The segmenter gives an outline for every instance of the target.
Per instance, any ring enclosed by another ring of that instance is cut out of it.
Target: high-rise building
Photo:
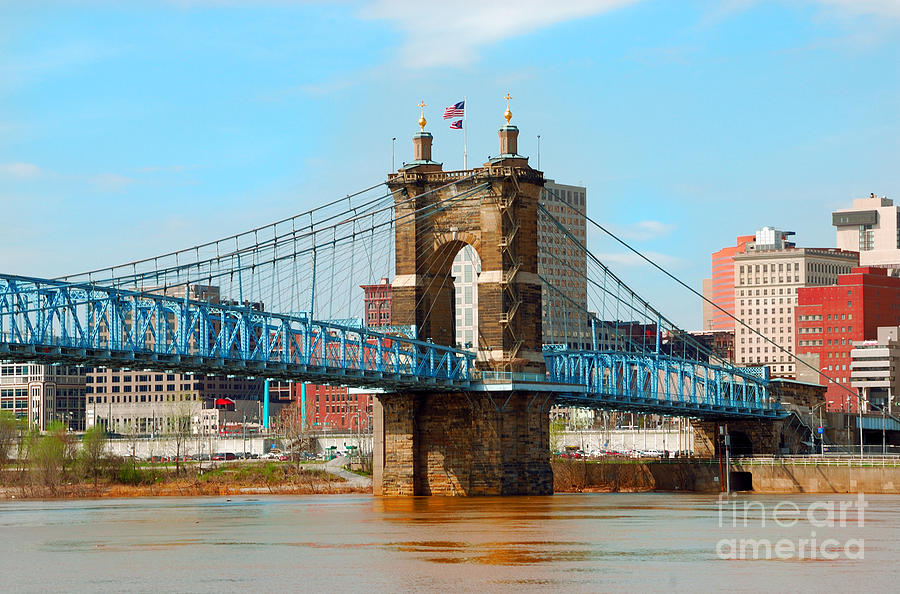
[[[834,211],[832,218],[833,224],[836,228],[837,247],[845,250],[858,251],[860,255],[860,266],[870,267],[874,266],[888,268],[893,276],[900,276],[900,206],[895,206],[892,200],[885,197],[879,197],[872,193],[869,198],[853,199],[853,208]]]
[[[856,389],[852,386],[851,365],[853,343],[877,338],[878,327],[900,325],[900,278],[889,277],[884,268],[858,267],[838,277],[836,285],[800,288],[798,292],[798,304],[796,310],[796,341],[798,357],[838,383],[829,382],[815,372],[803,379],[828,386],[825,394],[828,410],[856,411]]]
[[[736,316],[745,323],[735,325],[735,362],[741,365],[767,365],[773,377],[794,378],[797,371],[792,357],[795,352],[794,330],[795,326],[794,309],[797,305],[798,291],[801,287],[832,285],[837,282],[838,275],[847,273],[858,264],[858,253],[829,248],[797,248],[785,240],[785,233],[768,226],[758,231],[754,241],[746,244],[745,251],[734,255],[734,287]],[[777,346],[761,338],[772,340]]]
[[[851,386],[862,393],[864,403],[868,403],[871,409],[885,411],[891,415],[898,407],[897,399],[900,394],[900,326],[892,326],[877,328],[877,339],[855,342],[851,351]]]
[[[725,247],[712,254],[712,278],[703,280],[703,296],[733,316],[735,312],[734,303],[734,255],[743,252],[747,243],[754,241],[755,237],[751,235],[737,237],[735,246]],[[702,330],[711,331],[734,330],[735,324],[733,319],[704,300],[703,305]]]
[[[567,344],[572,348],[590,348],[591,338],[587,305],[587,257],[585,251],[571,242],[586,246],[586,187],[560,184],[548,179],[541,194],[541,201],[545,208],[562,225],[561,229],[540,212],[538,218],[538,273],[546,282],[542,289],[542,324],[544,344]]]
[[[42,431],[47,429],[52,422],[62,422],[71,430],[80,431],[85,429],[85,399],[86,367],[24,363],[0,363],[0,409],[12,413],[16,418],[27,420],[29,426]]]

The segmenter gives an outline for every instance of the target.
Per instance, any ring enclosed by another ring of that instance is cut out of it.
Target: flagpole
[[[467,97],[464,96],[464,103],[463,101],[464,109],[463,123],[464,137],[464,170],[468,170],[467,163],[467,114],[468,110]]]

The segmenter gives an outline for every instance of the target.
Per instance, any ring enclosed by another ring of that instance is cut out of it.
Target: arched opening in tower
[[[478,277],[481,272],[481,260],[475,249],[470,245],[466,244],[456,255],[452,264],[452,273],[454,284],[454,300],[455,344],[459,348],[476,351],[478,347]]]

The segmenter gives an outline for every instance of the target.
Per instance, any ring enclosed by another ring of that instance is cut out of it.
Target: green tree
[[[29,453],[29,457],[36,482],[55,491],[65,476],[66,468],[71,456],[71,446],[63,424],[57,422],[50,425],[46,434],[39,436],[34,436]]]
[[[559,418],[550,422],[549,431],[549,439],[551,452],[555,452],[559,451],[563,435],[566,429],[566,420]]]
[[[100,472],[104,464],[106,452],[107,440],[106,432],[103,426],[95,424],[84,433],[79,459],[82,468],[85,474],[92,477],[95,489],[96,489]]]
[[[8,462],[14,446],[19,437],[21,429],[21,423],[10,411],[0,411],[0,469],[4,468]]]

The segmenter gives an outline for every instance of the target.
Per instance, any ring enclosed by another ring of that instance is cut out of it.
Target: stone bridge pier
[[[547,394],[523,392],[460,392],[456,393],[399,393],[379,396],[374,412],[373,490],[375,495],[392,496],[433,495],[461,496],[480,495],[547,495],[553,493],[553,476],[549,461],[549,399]]]
[[[765,420],[733,420],[707,421],[694,420],[691,422],[694,432],[694,454],[700,457],[709,457],[724,456],[723,442],[720,432],[720,426],[726,429],[731,438],[731,451],[733,456],[778,456],[781,451],[781,440],[783,421]]]

